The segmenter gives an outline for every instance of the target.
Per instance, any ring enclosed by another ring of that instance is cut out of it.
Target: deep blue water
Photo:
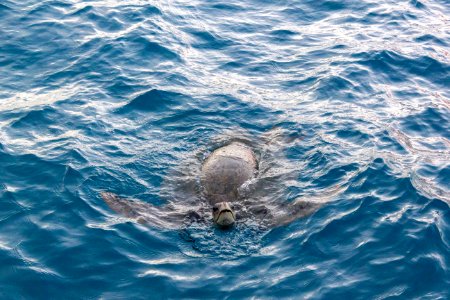
[[[0,0],[0,298],[5,299],[100,299],[217,298],[403,299],[450,299],[450,4],[449,0],[279,1],[148,1]],[[98,194],[106,190],[157,205],[183,202],[188,192],[177,187],[196,177],[192,173],[211,150],[236,138],[246,140],[260,156],[260,187],[249,196],[263,202],[287,202],[299,199],[324,203],[316,213],[285,226],[264,230],[251,223],[243,224],[228,232],[202,226],[173,230],[144,226],[111,212]]]

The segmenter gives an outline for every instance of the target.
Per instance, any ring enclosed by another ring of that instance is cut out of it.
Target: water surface
[[[450,218],[450,124],[450,6],[448,0],[398,1],[263,1],[143,1],[3,0],[0,6],[0,297],[5,299],[92,298],[118,299],[147,298],[206,298],[417,299],[450,299]],[[261,157],[261,187],[248,196],[264,202],[287,202],[302,199],[325,203],[315,214],[282,227],[264,230],[249,221],[226,233],[208,226],[191,226],[185,231],[146,227],[113,213],[98,196],[105,190],[160,206],[195,196],[178,187],[180,182],[195,181],[196,170],[209,152],[236,138],[245,139]],[[279,133],[285,137],[266,144]]]

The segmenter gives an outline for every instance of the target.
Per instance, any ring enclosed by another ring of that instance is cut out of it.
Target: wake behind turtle
[[[270,211],[265,204],[254,200],[252,201],[242,193],[242,187],[254,180],[258,180],[257,176],[259,163],[253,150],[243,142],[232,142],[213,151],[204,161],[201,168],[200,179],[202,190],[196,198],[206,203],[210,208],[210,213],[206,214],[200,209],[195,210],[188,207],[183,207],[183,202],[177,205],[171,204],[163,206],[155,206],[139,200],[126,200],[112,193],[106,192],[101,193],[102,198],[113,210],[129,218],[134,219],[140,223],[161,227],[173,226],[178,228],[187,221],[203,221],[212,217],[214,223],[221,227],[227,227],[251,217],[268,226],[272,227],[286,224],[300,217],[308,215],[318,209],[319,205],[315,203],[310,203],[302,200],[291,203],[284,203],[274,208]]]

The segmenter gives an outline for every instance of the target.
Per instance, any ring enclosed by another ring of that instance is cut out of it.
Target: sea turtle
[[[308,215],[318,209],[319,204],[301,200],[283,204],[276,208],[276,212],[270,211],[264,204],[257,201],[248,201],[241,192],[241,188],[253,180],[257,179],[258,169],[258,160],[251,147],[242,142],[234,141],[213,151],[204,161],[201,168],[200,179],[202,190],[198,198],[204,199],[212,213],[213,222],[220,227],[229,227],[237,221],[252,217],[271,227],[286,224],[300,217]],[[139,200],[126,200],[112,193],[104,192],[100,194],[105,202],[115,211],[129,218],[133,218],[140,223],[164,227],[172,225],[175,227],[184,221],[201,220],[207,218],[207,214],[201,211],[171,204],[163,206],[155,206]]]

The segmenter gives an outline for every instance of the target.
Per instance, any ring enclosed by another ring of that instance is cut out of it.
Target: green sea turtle
[[[180,226],[181,222],[196,220],[204,220],[210,218],[212,210],[212,218],[215,224],[221,227],[228,227],[239,221],[250,217],[258,220],[271,227],[286,224],[300,217],[308,215],[318,209],[319,204],[301,200],[290,203],[282,204],[269,210],[263,203],[248,200],[241,191],[244,186],[253,180],[257,180],[258,170],[258,160],[253,150],[243,142],[233,142],[221,147],[212,152],[204,161],[201,168],[199,177],[202,189],[198,198],[204,199],[210,212],[206,214],[204,209],[187,207],[180,204],[172,204],[161,206],[155,206],[139,200],[126,200],[112,193],[106,192],[101,193],[102,198],[113,210],[129,218],[134,219],[140,223],[153,225],[161,227]]]

